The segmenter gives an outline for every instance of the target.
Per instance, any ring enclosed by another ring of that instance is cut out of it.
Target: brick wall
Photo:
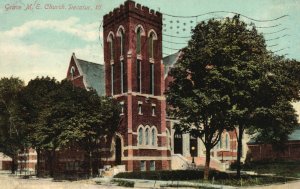
[[[248,144],[249,150],[247,155],[249,159],[254,161],[261,160],[274,160],[278,159],[295,160],[300,160],[300,141],[291,141],[287,143],[286,143],[285,147],[281,150],[277,150],[273,148],[271,144]]]

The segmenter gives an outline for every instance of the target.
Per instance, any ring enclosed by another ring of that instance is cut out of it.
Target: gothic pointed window
[[[219,140],[219,145],[221,150],[224,146],[222,145],[224,145],[223,142],[223,136],[222,133]]]
[[[149,128],[146,128],[145,133],[145,145],[149,145]]]
[[[124,55],[125,43],[125,35],[123,29],[121,29],[120,32],[119,36],[120,34],[120,53],[122,57]]]
[[[108,40],[109,44],[110,58],[112,60],[114,60],[114,41],[112,33],[109,37],[109,42]]]
[[[141,145],[143,144],[143,129],[141,126],[138,131],[138,144]]]
[[[157,40],[157,35],[153,29],[151,29],[148,34],[148,53],[150,65],[150,69],[149,77],[150,75],[149,84],[149,94],[150,94],[154,95],[154,91],[155,87],[154,88],[155,82],[155,70],[154,65],[155,61],[154,60],[155,44],[155,40]]]
[[[70,72],[72,80],[73,80],[75,73],[75,67],[73,65],[70,70]]]
[[[142,36],[145,36],[145,32],[142,26],[138,24],[135,30],[136,34],[136,57],[137,55],[136,64],[136,92],[137,92],[141,93],[142,91],[142,57]]]
[[[113,32],[110,32],[107,39],[109,51],[110,57],[110,64],[111,62],[110,71],[111,72],[110,74],[111,80],[110,78],[111,87],[110,85],[111,89],[111,94],[113,97],[114,93],[114,36]]]
[[[125,93],[126,89],[125,88],[126,77],[125,72],[124,57],[125,53],[125,31],[123,26],[119,26],[119,28],[117,32],[117,36],[119,37],[120,41],[119,48],[120,46],[120,79],[121,93]]]
[[[149,58],[152,58],[153,60],[154,56],[154,34],[155,36],[154,32],[151,32],[149,37],[148,40],[149,41],[148,46],[149,54]]]
[[[141,54],[141,40],[142,28],[140,27],[137,28],[136,37],[136,52],[137,54]]]
[[[225,138],[225,148],[228,149],[230,148],[230,138],[228,133],[226,133]]]
[[[151,135],[151,145],[154,146],[156,145],[156,132],[155,128],[152,128]]]

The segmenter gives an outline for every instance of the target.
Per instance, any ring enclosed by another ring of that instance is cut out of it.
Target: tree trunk
[[[206,148],[206,157],[204,171],[204,180],[208,180],[209,176],[210,162],[210,149],[208,148]]]
[[[243,126],[241,126],[239,127],[238,142],[237,157],[237,178],[241,178],[241,161],[242,151],[241,153],[242,149],[242,145],[243,133],[244,131]]]
[[[93,176],[92,162],[92,153],[90,150],[89,155],[89,177],[92,178]]]
[[[50,154],[51,154],[50,157],[50,176],[53,177],[54,177],[54,173],[55,163],[56,154],[55,149],[53,149]]]
[[[36,150],[37,154],[37,158],[36,171],[36,176],[39,177],[40,177],[40,150],[38,149]]]
[[[11,169],[11,173],[14,174],[15,174],[15,172],[17,167],[18,159],[17,161],[18,156],[17,155],[13,155],[12,158]]]

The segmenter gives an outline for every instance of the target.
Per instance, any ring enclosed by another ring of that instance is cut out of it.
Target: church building
[[[173,129],[173,125],[177,120],[169,119],[166,113],[166,98],[164,93],[169,83],[172,79],[168,74],[169,70],[175,65],[180,56],[180,52],[168,56],[163,58],[162,51],[162,14],[129,0],[122,5],[104,16],[103,21],[104,59],[104,70],[102,65],[97,67],[94,63],[87,62],[76,58],[75,54],[72,55],[67,74],[67,78],[77,86],[88,88],[93,86],[100,95],[104,94],[116,99],[120,103],[122,108],[121,119],[119,129],[111,143],[106,149],[106,163],[112,165],[123,165],[126,171],[135,171],[181,169],[189,169],[193,160],[198,167],[204,165],[205,159],[205,149],[200,139],[196,139],[187,134],[181,133]],[[235,131],[223,133],[220,143],[212,150],[211,167],[223,170],[228,166],[228,163],[236,160],[237,143]],[[93,76],[98,75],[93,78],[93,82],[88,82],[88,78]],[[106,84],[104,88],[97,86]],[[88,66],[91,69],[83,69]]]

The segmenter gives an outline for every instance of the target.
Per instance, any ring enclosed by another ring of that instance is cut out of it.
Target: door
[[[183,148],[182,142],[183,144],[182,137],[182,133],[179,131],[175,131],[174,136],[174,154],[183,154],[183,153],[182,146]]]
[[[115,164],[117,165],[121,165],[121,150],[122,152],[121,145],[121,140],[119,136],[116,136],[115,141]]]

